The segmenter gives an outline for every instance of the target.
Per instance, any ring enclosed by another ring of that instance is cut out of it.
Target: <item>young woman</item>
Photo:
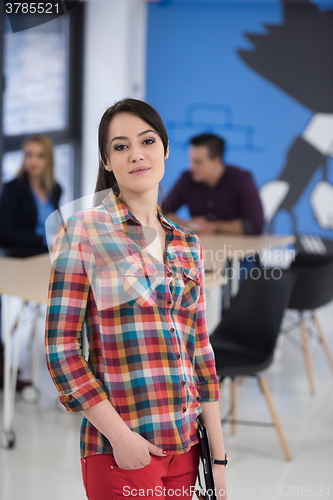
[[[0,201],[0,243],[5,249],[7,255],[15,257],[26,257],[48,252],[45,230],[45,221],[49,215],[57,209],[61,193],[61,188],[54,179],[53,168],[54,162],[52,141],[46,136],[42,134],[27,136],[22,145],[24,156],[23,163],[16,177],[10,182],[4,185]]]
[[[225,457],[219,412],[219,394],[213,354],[207,335],[204,284],[203,252],[200,240],[193,232],[180,225],[174,224],[163,215],[157,202],[159,184],[164,174],[164,162],[168,155],[168,136],[160,116],[151,106],[139,100],[123,99],[107,110],[101,119],[99,133],[100,163],[96,191],[110,190],[98,207],[78,213],[67,221],[56,242],[51,275],[46,330],[46,347],[49,371],[61,395],[60,400],[69,411],[81,411],[83,415],[81,431],[81,462],[84,483],[89,500],[106,500],[142,496],[154,498],[191,498],[198,470],[199,450],[196,419],[199,413],[210,435],[213,458],[223,461]],[[216,487],[220,491],[219,500],[227,498],[221,490],[225,488],[224,465],[213,465]],[[82,354],[82,329],[85,321],[89,348],[88,361]]]

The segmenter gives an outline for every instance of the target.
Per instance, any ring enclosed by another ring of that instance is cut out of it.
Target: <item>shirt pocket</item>
[[[157,305],[157,292],[156,288],[159,283],[159,274],[156,268],[153,264],[139,263],[124,263],[119,266],[119,270],[123,280],[123,293],[124,301],[132,305],[137,305],[141,307],[151,307]]]
[[[192,311],[196,310],[200,293],[200,281],[198,275],[197,268],[187,268],[181,267],[184,284],[184,290],[180,306]]]

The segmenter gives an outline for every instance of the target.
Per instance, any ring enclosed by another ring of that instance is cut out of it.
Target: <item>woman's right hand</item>
[[[151,455],[164,456],[167,454],[162,449],[152,444],[138,433],[132,431],[129,433],[125,433],[124,437],[115,444],[113,444],[113,454],[118,467],[125,469],[139,469],[144,467],[150,463],[151,459]]]

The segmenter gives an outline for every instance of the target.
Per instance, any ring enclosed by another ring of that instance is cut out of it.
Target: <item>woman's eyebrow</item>
[[[115,137],[111,140],[110,145],[113,141],[118,140],[128,140],[128,137],[124,136],[116,136],[118,137]],[[139,137],[151,132],[156,133],[153,129],[149,129],[139,133],[138,136]]]
[[[119,137],[115,137],[111,140],[110,145],[113,141],[118,140],[127,140],[129,139],[125,136],[117,136]]]
[[[138,138],[139,137],[148,133],[152,133],[150,132],[156,133],[154,130],[150,129],[147,130],[142,132],[138,134]]]

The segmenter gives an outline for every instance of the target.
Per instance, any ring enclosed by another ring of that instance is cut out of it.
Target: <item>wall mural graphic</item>
[[[211,131],[224,136],[227,142],[226,163],[251,171],[258,186],[264,206],[268,231],[285,234],[293,232],[298,235],[303,247],[323,252],[327,249],[326,241],[330,240],[333,251],[333,0],[179,0],[163,0],[149,3],[148,12],[146,99],[159,110],[166,123],[170,137],[170,154],[163,183],[164,194],[188,166],[187,148],[189,138],[199,133]],[[179,217],[187,217],[189,213],[181,207]]]
[[[328,159],[333,156],[333,61],[332,54],[328,49],[333,46],[333,10],[320,12],[317,6],[306,0],[301,5],[289,0],[283,0],[284,25],[265,25],[267,34],[246,34],[255,47],[252,51],[240,50],[238,52],[243,61],[255,71],[314,112],[307,126],[294,141],[287,154],[285,164],[278,178],[262,186],[261,193],[267,221],[273,223],[278,210],[286,209],[292,219],[294,233],[298,232],[297,221],[293,210],[317,169],[321,168],[321,179],[316,185],[310,196],[310,202],[319,225],[325,229],[333,229],[333,186],[328,180]]]
[[[259,152],[263,149],[255,143],[255,131],[253,126],[244,124],[236,123],[233,115],[232,108],[226,104],[214,103],[209,104],[205,103],[194,103],[188,105],[185,110],[184,121],[173,121],[167,122],[167,126],[169,135],[169,139],[173,146],[187,150],[188,146],[188,140],[193,136],[198,135],[204,131],[208,133],[214,133],[223,137],[227,142],[229,151],[244,151],[251,152],[255,151]]]

